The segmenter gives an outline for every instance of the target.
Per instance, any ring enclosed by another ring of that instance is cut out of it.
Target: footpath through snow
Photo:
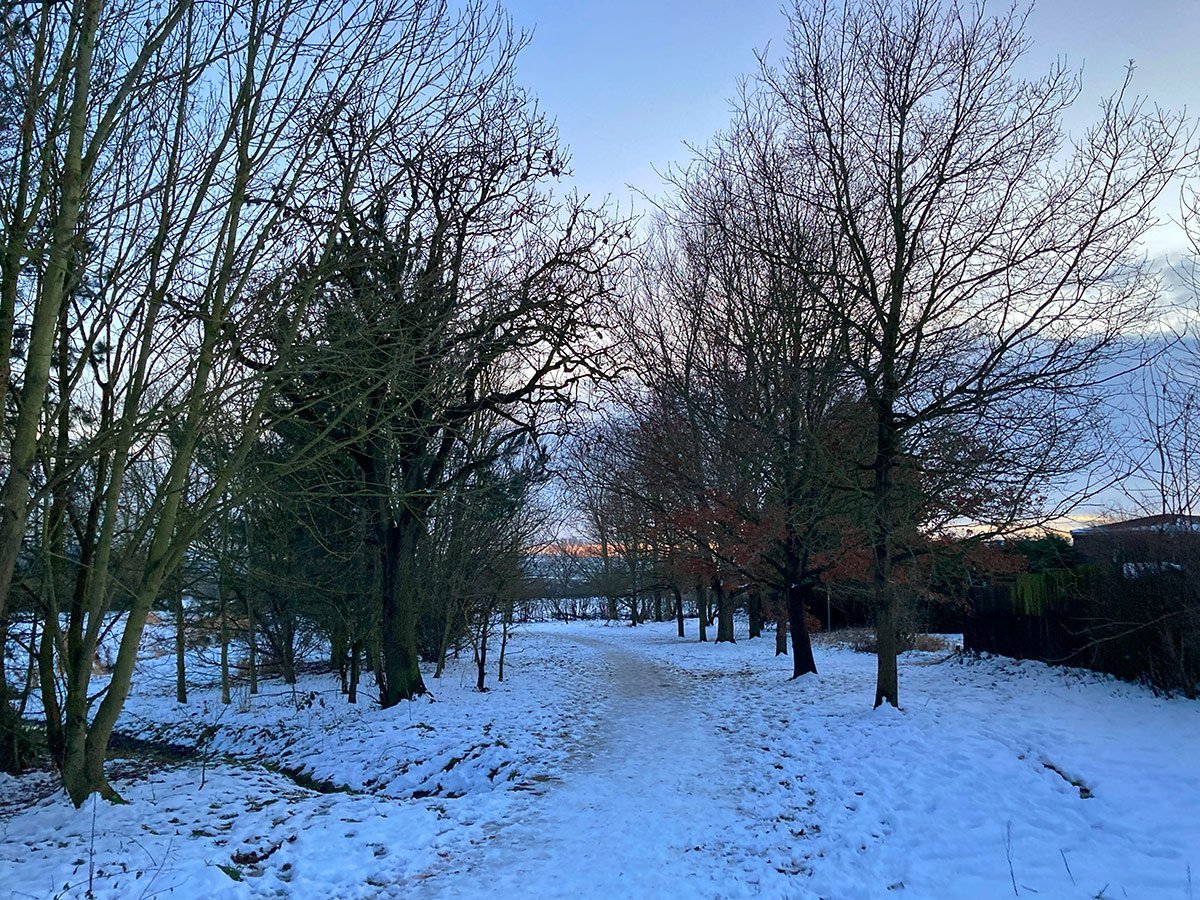
[[[147,771],[144,759],[118,763],[118,787],[131,804],[73,810],[45,774],[0,780],[0,897],[85,897],[90,878],[96,897],[712,897],[850,898],[1157,897],[1195,900],[1200,859],[1200,703],[1165,699],[1099,675],[1007,660],[964,660],[948,654],[907,654],[901,662],[902,711],[872,709],[874,657],[833,646],[818,649],[819,677],[788,682],[790,660],[772,656],[772,639],[701,645],[690,639],[679,641],[670,624],[629,628],[582,624],[531,627],[514,638],[504,684],[483,695],[471,690],[466,662],[432,685],[436,698],[387,710],[347,707],[329,677],[306,677],[294,692],[272,683],[264,695],[223,710],[210,689],[182,708],[170,697],[170,659],[148,659],[129,709],[139,737],[201,745],[196,758]],[[350,791],[322,794],[303,786],[309,777]]]
[[[712,721],[703,699],[703,683],[689,674],[652,661],[643,644],[628,650],[612,628],[605,632],[576,632],[575,640],[604,652],[610,674],[592,684],[605,709],[593,743],[579,747],[558,776],[549,780],[517,821],[489,823],[484,839],[446,857],[416,891],[415,897],[510,897],[514,896],[679,897],[787,896],[799,888],[763,858],[755,832],[755,818],[744,815],[736,790],[720,774],[738,767],[745,752],[732,734]]]

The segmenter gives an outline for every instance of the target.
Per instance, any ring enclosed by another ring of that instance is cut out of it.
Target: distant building
[[[1148,573],[1195,568],[1200,561],[1200,516],[1171,514],[1149,516],[1073,530],[1072,537],[1077,552],[1086,562],[1117,565],[1128,579]]]

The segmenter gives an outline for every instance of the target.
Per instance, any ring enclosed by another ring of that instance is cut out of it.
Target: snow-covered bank
[[[145,761],[115,764],[127,806],[96,805],[75,812],[44,774],[0,781],[0,885],[13,896],[85,896],[90,872],[99,897],[394,897],[592,896],[781,897],[1170,897],[1191,898],[1193,869],[1200,878],[1200,704],[1168,699],[1092,674],[1006,660],[965,660],[946,654],[907,654],[902,661],[903,712],[872,709],[874,657],[837,647],[818,647],[819,676],[789,683],[790,663],[765,640],[699,645],[691,622],[682,642],[668,623],[634,629],[586,624],[534,626],[513,639],[504,684],[478,695],[465,663],[432,684],[434,697],[388,711],[347,705],[330,677],[305,677],[295,692],[269,681],[261,697],[222,709],[214,689],[196,691],[188,707],[174,704],[167,661],[150,661],[123,727],[142,736],[201,745],[196,757],[147,771]],[[320,794],[256,763],[255,758],[354,791]]]
[[[60,795],[51,795],[18,812],[10,810],[21,793],[44,787],[41,778],[0,781],[6,811],[0,846],[0,896],[42,898],[87,897],[90,881],[98,898],[178,897],[182,898],[303,897],[378,897],[383,887],[404,883],[435,857],[441,826],[434,811],[417,804],[399,804],[368,795],[322,794],[299,788],[286,778],[259,767],[219,764],[202,773],[198,764],[169,768],[115,781],[128,803],[116,806],[92,799],[77,811]]]
[[[58,897],[85,897],[91,879],[96,897],[174,896],[179,897],[388,897],[437,861],[445,843],[478,835],[484,823],[509,815],[550,780],[593,729],[598,707],[585,697],[593,680],[604,681],[610,672],[599,650],[551,635],[531,631],[516,638],[506,658],[506,682],[478,694],[470,658],[451,662],[443,679],[429,681],[430,695],[386,712],[370,701],[370,685],[363,685],[360,706],[348,705],[333,675],[302,677],[294,689],[277,680],[263,681],[258,697],[239,692],[230,706],[220,704],[218,685],[192,689],[188,705],[174,702],[173,657],[149,654],[143,661],[119,729],[137,738],[198,748],[183,762],[133,760],[110,763],[114,785],[129,805],[89,804],[75,811],[47,774],[0,779],[0,896]]]

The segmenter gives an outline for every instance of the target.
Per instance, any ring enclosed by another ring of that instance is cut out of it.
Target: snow
[[[198,787],[199,769],[190,766],[120,781],[126,805],[112,805],[92,799],[77,811],[61,797],[48,797],[6,821],[0,871],[8,897],[85,897],[90,870],[97,897],[129,898],[163,896],[198,898],[237,898],[249,896],[375,897],[382,886],[402,883],[414,875],[419,858],[391,852],[398,834],[417,844],[433,846],[439,828],[430,810],[370,796],[324,795],[302,789],[263,768],[220,765],[204,774],[204,787]]]
[[[145,738],[200,745],[197,754],[180,761],[117,760],[113,780],[129,804],[91,803],[75,811],[46,773],[0,779],[0,897],[85,897],[90,869],[95,897],[553,897],[787,897],[792,898],[1193,897],[1192,869],[1200,869],[1200,706],[1086,672],[1000,658],[970,659],[951,652],[906,654],[901,661],[902,710],[871,710],[875,658],[829,642],[816,649],[821,675],[788,682],[790,659],[773,655],[773,639],[699,645],[692,620],[687,640],[676,638],[673,624],[626,627],[581,623],[529,626],[512,638],[504,683],[477,694],[467,659],[430,684],[434,696],[389,710],[345,704],[330,676],[304,676],[294,690],[266,681],[262,695],[221,707],[214,687],[198,688],[185,708],[174,703],[170,657],[146,660],[123,728]],[[322,794],[294,782],[282,769],[345,789]]]

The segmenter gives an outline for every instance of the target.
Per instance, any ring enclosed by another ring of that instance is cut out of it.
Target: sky
[[[688,158],[687,143],[702,144],[726,123],[739,78],[755,70],[755,50],[780,51],[786,41],[786,20],[779,0],[507,0],[505,6],[519,27],[532,32],[532,40],[519,62],[519,77],[557,121],[563,138],[572,151],[574,184],[587,193],[645,209],[648,203],[631,199],[640,191],[652,197],[664,191],[657,170]],[[1084,71],[1083,94],[1068,126],[1080,130],[1093,118],[1098,101],[1119,86],[1131,58],[1137,66],[1133,89],[1164,106],[1200,111],[1200,0],[1043,0],[1032,13],[1027,29],[1035,44],[1028,58],[1030,76],[1042,73],[1057,57]],[[1156,249],[1168,251],[1181,239],[1168,227],[1155,237]],[[1005,4],[992,2],[998,12]]]
[[[556,121],[572,155],[573,185],[597,200],[608,196],[625,210],[648,211],[652,198],[666,193],[659,172],[690,157],[686,144],[701,145],[726,124],[740,78],[756,70],[755,51],[779,54],[786,45],[787,24],[780,0],[505,0],[506,8],[518,26],[533,35],[518,64],[519,77]],[[1030,16],[1026,31],[1034,44],[1025,61],[1027,77],[1041,76],[1058,58],[1083,72],[1083,93],[1064,124],[1077,135],[1094,120],[1100,100],[1119,88],[1131,59],[1136,67],[1133,91],[1161,105],[1200,114],[1200,0],[1041,0]],[[1168,220],[1147,238],[1147,254],[1174,267],[1187,247],[1181,228]],[[1158,206],[1163,218],[1177,215],[1177,194],[1172,192]],[[1104,509],[1124,502],[1107,494],[1096,502]],[[991,0],[991,9],[1003,11],[1007,0]]]

